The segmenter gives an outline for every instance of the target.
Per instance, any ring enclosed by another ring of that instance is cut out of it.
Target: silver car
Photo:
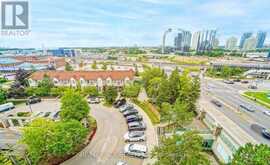
[[[132,132],[127,132],[124,136],[125,143],[126,142],[139,142],[139,141],[141,142],[146,140],[146,137],[143,131],[130,131]]]
[[[120,113],[121,112],[122,113],[133,108],[133,105],[129,104],[126,104],[124,105],[119,108]]]
[[[127,165],[127,163],[122,161],[119,161],[115,164],[118,165]]]
[[[125,144],[124,150],[124,154],[129,156],[133,156],[136,157],[141,158],[143,159],[148,157],[147,154],[147,147],[145,145],[137,144],[127,144],[126,146]]]

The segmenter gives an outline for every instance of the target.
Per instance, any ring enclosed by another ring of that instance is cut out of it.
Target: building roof
[[[49,76],[51,79],[55,78],[59,80],[69,80],[72,78],[78,80],[81,78],[82,78],[86,80],[95,80],[99,78],[104,79],[110,78],[114,80],[124,80],[127,76],[129,79],[133,79],[135,74],[134,71],[130,70],[126,71],[40,71],[33,73],[30,77],[30,79],[35,80],[42,80],[45,75]]]

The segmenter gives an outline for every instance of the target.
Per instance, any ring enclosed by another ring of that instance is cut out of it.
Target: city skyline
[[[39,1],[30,1],[31,10],[31,32],[30,36],[20,37],[5,37],[1,36],[2,40],[0,46],[5,47],[33,47],[40,48],[43,43],[47,47],[88,47],[111,46],[131,46],[135,45],[142,46],[160,46],[163,32],[168,28],[181,28],[193,32],[209,29],[217,29],[217,37],[220,41],[220,45],[225,45],[226,41],[229,37],[234,36],[239,39],[244,32],[253,32],[254,34],[260,31],[270,32],[270,25],[261,15],[269,10],[270,2],[263,0],[258,3],[251,1],[244,1],[240,0],[236,1],[209,1],[204,0],[199,2],[185,0],[180,2],[175,0],[166,1],[160,0],[141,0],[125,2],[125,1],[108,0],[100,2],[96,1],[89,2],[82,0],[66,3],[62,0],[55,2],[37,0]],[[174,38],[177,32],[168,35],[167,45],[173,45]],[[268,36],[265,43],[269,44]]]

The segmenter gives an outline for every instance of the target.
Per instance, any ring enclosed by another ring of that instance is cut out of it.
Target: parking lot
[[[110,107],[106,107],[101,104],[91,104],[91,115],[97,120],[97,124],[98,128],[96,133],[92,141],[86,148],[69,160],[63,163],[65,165],[72,165],[76,164],[81,165],[87,165],[91,164],[100,165],[112,165],[116,164],[120,160],[125,162],[129,165],[141,165],[146,164],[151,162],[151,158],[146,159],[142,159],[124,155],[124,146],[129,143],[124,141],[124,135],[128,130],[127,122],[122,113],[120,113],[118,109]],[[60,110],[60,104],[59,100],[43,100],[42,102],[34,104],[29,105],[23,104],[18,105],[10,111],[5,112],[13,115],[19,112],[49,112],[55,112]],[[140,115],[142,116],[147,128],[145,132],[146,140],[145,142],[128,142],[131,143],[142,144],[148,147],[148,156],[150,157],[150,152],[153,146],[157,144],[157,138],[155,130],[150,120],[144,112],[138,107],[135,104],[134,107],[138,110]]]
[[[151,158],[145,159],[141,159],[133,157],[127,156],[124,153],[124,146],[127,144],[124,140],[124,135],[128,130],[127,124],[125,119],[118,109],[106,107],[100,104],[91,104],[91,113],[96,119],[98,128],[96,134],[93,139],[91,143],[82,151],[71,159],[62,164],[65,165],[75,165],[73,164],[86,165],[92,164],[99,165],[115,165],[119,161],[123,161],[130,165],[141,165],[146,164],[151,162]],[[142,144],[147,146],[149,156],[150,151],[156,143],[156,134],[153,126],[150,120],[142,110],[139,110],[139,112],[142,116],[147,128],[145,132],[146,138],[147,138],[146,142],[129,142],[131,143]]]
[[[7,114],[13,114],[13,115],[19,112],[30,112],[32,111],[33,113],[38,112],[55,112],[60,110],[60,104],[59,100],[53,99],[49,100],[43,100],[39,103],[29,105],[23,104],[16,105],[15,108],[9,111],[5,112]]]

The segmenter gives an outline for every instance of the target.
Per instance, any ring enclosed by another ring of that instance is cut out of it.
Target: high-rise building
[[[239,48],[242,49],[244,45],[246,40],[252,36],[252,33],[250,32],[246,32],[245,34],[244,32],[242,36],[241,36]]]
[[[199,36],[199,40],[197,41],[199,41],[197,46],[196,51],[199,52],[209,51],[213,49],[214,41],[216,37],[216,30],[208,30],[200,32]]]
[[[175,46],[175,50],[178,51],[185,52],[189,51],[191,40],[191,32],[187,31],[181,31],[175,38],[174,44]]]
[[[213,48],[216,49],[219,47],[219,41],[216,37],[213,42]]]
[[[195,32],[192,37],[191,49],[196,50],[197,50],[197,49],[199,42],[200,36],[200,32]]]
[[[227,39],[226,43],[226,47],[225,48],[229,50],[235,50],[237,47],[237,38],[235,37],[231,37]]]
[[[258,35],[256,37],[257,41],[256,48],[263,48],[265,39],[267,34],[266,32],[260,31],[256,34]]]
[[[252,50],[256,49],[257,42],[257,38],[255,37],[249,37],[249,38],[245,40],[243,47],[243,50]]]

